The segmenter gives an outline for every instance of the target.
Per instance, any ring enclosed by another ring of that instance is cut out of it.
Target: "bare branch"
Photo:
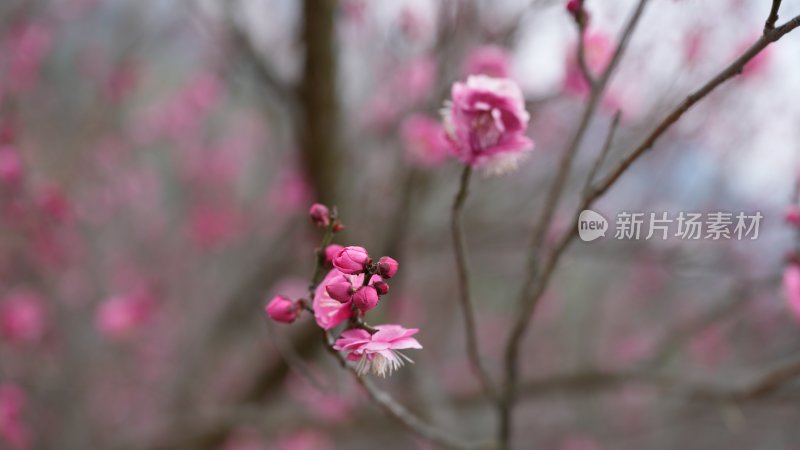
[[[294,119],[297,119],[297,100],[294,87],[282,80],[257,48],[247,32],[240,23],[237,22],[234,11],[234,1],[229,0],[224,2],[225,14],[227,26],[236,48],[239,49],[253,66],[263,85],[269,89],[281,103],[289,109]]]
[[[780,280],[775,275],[756,280],[749,280],[735,283],[712,308],[692,320],[681,322],[680,326],[665,333],[664,338],[644,365],[646,367],[658,367],[667,362],[686,342],[712,325],[724,319],[752,298],[753,289],[773,285]]]
[[[775,28],[776,23],[779,18],[779,11],[781,3],[781,0],[773,0],[770,12],[768,17],[765,23],[764,30],[764,34],[768,33]]]
[[[532,314],[541,292],[536,293],[535,285],[538,279],[544,276],[539,274],[539,257],[544,240],[557,208],[570,174],[574,158],[586,132],[609,80],[624,53],[631,36],[643,13],[648,0],[640,0],[624,28],[611,60],[596,82],[591,84],[590,95],[576,130],[560,162],[558,170],[552,185],[547,194],[542,212],[534,228],[528,263],[528,268],[519,300],[519,312],[506,344],[505,359],[505,374],[502,397],[498,405],[500,416],[500,440],[506,448],[510,439],[511,412],[518,369],[518,358],[521,340],[530,321]]]
[[[605,161],[612,145],[621,116],[621,112],[617,111],[614,116],[610,125],[606,140],[598,156],[587,175],[585,184],[583,190],[583,196],[587,195],[597,173]]]
[[[578,36],[577,55],[578,65],[585,80],[592,90],[596,90],[597,81],[588,66],[586,59],[585,43],[586,25],[586,20],[578,20],[576,23],[578,27]]]
[[[470,296],[469,281],[469,272],[461,220],[462,212],[468,193],[472,170],[471,166],[466,165],[462,173],[459,189],[454,200],[451,217],[451,230],[458,280],[459,298],[465,324],[467,354],[472,368],[482,387],[487,397],[494,398],[496,394],[490,374],[482,362],[478,346],[474,302]]]

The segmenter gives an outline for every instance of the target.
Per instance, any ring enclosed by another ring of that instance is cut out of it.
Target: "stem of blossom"
[[[612,145],[619,123],[621,115],[621,111],[618,110],[615,114],[610,125],[606,139],[599,155],[595,161],[587,175],[583,190],[582,191],[584,197],[588,195],[592,184],[597,173],[604,163]]]
[[[493,398],[497,396],[491,377],[481,358],[478,344],[474,303],[470,295],[469,284],[469,272],[461,220],[463,208],[467,198],[472,172],[471,166],[466,165],[461,175],[459,189],[454,200],[451,217],[451,229],[458,282],[459,298],[464,317],[465,325],[467,354],[472,368],[488,398]]]
[[[309,286],[310,301],[313,301],[315,293],[317,287],[324,277],[325,273],[324,269],[325,257],[325,249],[331,244],[334,234],[333,230],[337,222],[337,212],[336,207],[332,207],[330,215],[330,223],[325,229],[321,243],[319,248],[317,249],[314,269]]]
[[[597,82],[587,64],[585,52],[585,44],[586,20],[576,20],[579,35],[578,37],[577,54],[578,64],[584,78],[591,90],[594,90]]]

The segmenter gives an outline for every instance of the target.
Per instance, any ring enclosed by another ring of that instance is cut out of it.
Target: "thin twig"
[[[585,41],[586,29],[586,20],[577,20],[576,22],[578,29],[577,59],[579,68],[584,78],[591,90],[594,90],[597,83],[586,61]]]
[[[474,303],[470,295],[469,282],[469,272],[461,220],[464,205],[467,199],[472,171],[471,166],[466,165],[461,175],[459,189],[454,200],[451,217],[451,230],[458,280],[458,285],[460,304],[464,316],[467,352],[470,363],[474,372],[487,396],[492,398],[496,395],[492,379],[481,358],[478,344]]]
[[[774,29],[778,19],[779,19],[779,11],[781,3],[781,0],[773,0],[770,12],[768,17],[765,23],[764,30],[764,34],[768,33]]]
[[[678,393],[682,396],[691,400],[736,401],[747,401],[767,396],[800,376],[800,359],[793,359],[754,377],[748,383],[729,384],[714,382],[691,380],[657,372],[636,370],[616,372],[597,370],[588,370],[580,372],[557,375],[523,383],[519,392],[521,396],[531,396],[564,392],[576,393],[607,389],[634,383],[654,385]]]
[[[296,120],[299,113],[297,105],[297,99],[294,94],[296,91],[294,87],[281,79],[272,67],[257,48],[249,35],[242,25],[237,22],[234,11],[236,1],[230,0],[223,2],[224,14],[229,32],[237,49],[243,52],[245,56],[252,64],[258,76],[262,82],[283,105],[287,107],[294,119]]]
[[[519,313],[507,340],[504,361],[505,371],[501,397],[498,406],[500,421],[498,435],[503,446],[507,448],[511,437],[511,418],[515,385],[518,377],[518,358],[521,341],[529,322],[529,317],[537,301],[535,285],[541,276],[539,270],[539,259],[542,246],[569,177],[576,154],[609,81],[624,52],[631,37],[643,13],[648,0],[640,0],[625,26],[613,55],[607,66],[596,81],[590,85],[590,95],[575,133],[569,143],[567,149],[562,157],[554,180],[547,194],[542,212],[534,228],[529,254],[528,266],[519,301]]]
[[[617,111],[612,119],[606,139],[600,153],[591,168],[587,175],[583,191],[583,196],[587,195],[597,173],[600,169],[605,161],[612,145],[619,123],[621,116],[621,112]]]
[[[679,349],[683,348],[685,343],[714,324],[729,316],[734,311],[751,299],[753,290],[773,285],[780,280],[775,276],[769,276],[760,279],[737,282],[725,292],[723,296],[711,308],[692,320],[686,321],[681,321],[679,326],[664,333],[664,337],[643,366],[653,368],[661,366],[668,362]]]

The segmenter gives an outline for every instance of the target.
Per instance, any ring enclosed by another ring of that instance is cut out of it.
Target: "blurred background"
[[[452,84],[472,73],[505,74],[519,83],[526,97],[536,149],[512,175],[476,178],[464,215],[483,354],[496,375],[524,267],[529,234],[567,140],[574,134],[587,95],[575,61],[576,27],[561,0],[338,0],[3,0],[0,13],[0,449],[153,449],[294,450],[430,448],[382,414],[323,350],[318,331],[308,315],[292,325],[267,323],[262,308],[272,294],[304,296],[320,237],[306,216],[312,201],[336,205],[346,228],[337,243],[364,246],[374,255],[391,255],[402,264],[391,293],[369,319],[420,328],[415,363],[379,384],[419,415],[466,439],[482,439],[493,434],[495,418],[468,369],[448,224],[460,167],[430,136]],[[800,38],[790,34],[749,63],[743,72],[692,110],[593,208],[611,220],[621,211],[761,212],[764,216],[757,240],[601,240],[573,245],[564,257],[525,340],[523,384],[517,418],[517,447],[566,450],[708,448],[798,450],[798,385],[787,385],[777,394],[740,401],[695,397],[682,390],[616,375],[638,367],[728,391],[800,352],[800,305],[793,310],[780,287],[785,258],[795,247],[795,231],[783,222],[797,185],[800,138]],[[586,174],[600,150],[613,114],[621,110],[621,124],[602,174],[628,153],[673,106],[721,69],[759,37],[772,2],[661,0],[651,2],[581,147],[575,172],[551,233],[566,231]],[[605,66],[634,1],[588,1],[587,63],[597,72]],[[782,4],[782,20],[800,14],[799,0]]]

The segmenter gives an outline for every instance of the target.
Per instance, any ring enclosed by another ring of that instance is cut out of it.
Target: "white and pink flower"
[[[422,349],[420,343],[413,337],[419,329],[406,329],[399,325],[387,324],[376,326],[377,332],[371,335],[368,331],[361,329],[355,329],[344,331],[334,345],[334,349],[347,352],[347,360],[357,362],[356,370],[359,375],[363,375],[368,372],[384,377],[403,366],[405,362],[414,362],[398,350],[408,349]]]
[[[525,135],[530,117],[525,108],[525,102],[519,86],[511,80],[504,78],[494,78],[484,75],[469,76],[465,83],[458,82],[453,85],[451,102],[447,103],[442,111],[444,128],[453,152],[458,159],[474,167],[482,167],[491,172],[506,172],[515,168],[519,161],[534,145],[533,141]]]

